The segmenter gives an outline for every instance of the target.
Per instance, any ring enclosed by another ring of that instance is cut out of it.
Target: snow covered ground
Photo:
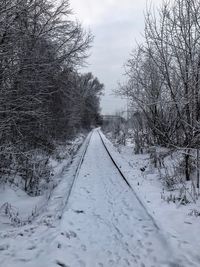
[[[150,213],[155,219],[157,223],[164,232],[166,237],[172,245],[174,251],[182,254],[187,266],[200,266],[200,257],[199,253],[200,249],[200,216],[191,216],[192,211],[196,210],[200,212],[200,199],[195,203],[190,203],[186,205],[178,205],[176,203],[164,201],[161,197],[164,187],[160,178],[157,170],[151,167],[148,167],[145,172],[141,172],[140,168],[148,165],[149,159],[149,154],[135,155],[133,147],[129,144],[126,146],[118,146],[118,148],[114,147],[112,143],[106,139],[105,140],[106,144],[112,153],[112,155],[121,168],[123,172],[141,200],[147,208]],[[165,198],[171,194],[175,194],[178,192],[167,192],[165,189]]]
[[[158,228],[132,190],[128,187],[109,157],[96,130],[94,130],[82,165],[73,185],[73,178],[91,136],[89,136],[79,151],[69,170],[65,172],[63,178],[57,188],[53,191],[47,208],[41,216],[30,225],[0,231],[0,266],[9,267],[49,267],[53,266],[72,267],[124,267],[129,266],[133,267],[190,266],[200,266],[185,257],[185,251],[178,250],[178,244],[171,242],[172,237],[167,233],[169,226]],[[122,158],[109,141],[104,137],[105,142],[109,146],[109,150],[116,159],[118,163],[135,187],[137,185],[136,180],[140,176],[137,163],[135,169],[130,167],[126,160]],[[146,194],[141,189],[141,198]],[[143,197],[144,205],[148,204]]]
[[[23,185],[22,180],[18,175],[15,175],[13,183],[0,184],[0,230],[9,229],[11,226],[11,224],[16,225],[24,224],[33,219],[46,209],[47,204],[49,198],[52,193],[52,189],[61,181],[64,172],[66,171],[78,149],[81,145],[85,139],[85,135],[81,134],[74,139],[70,141],[65,145],[59,145],[56,150],[54,154],[50,157],[49,162],[49,168],[51,171],[51,175],[49,184],[44,184],[44,188],[40,196],[31,196],[26,193],[23,189]],[[7,214],[6,216],[5,211]]]
[[[52,184],[50,184],[50,188],[41,196],[35,197],[28,196],[22,189],[13,185],[2,185],[0,189],[0,260],[0,266],[27,266],[27,261],[32,261],[25,258],[30,254],[35,257],[34,253],[40,253],[43,249],[41,241],[45,240],[44,235],[49,234],[49,229],[58,222],[58,218],[61,216],[67,195],[71,185],[76,168],[87,142],[87,139],[80,149],[78,153],[77,150],[83,142],[85,138],[83,135],[79,135],[72,143],[66,145],[64,150],[63,146],[58,147],[57,155],[59,156],[59,159],[50,158],[50,164],[52,165],[54,174]],[[9,216],[5,215],[5,204],[11,207],[12,217],[16,217],[20,219],[20,223],[16,224]],[[69,164],[72,160],[75,152],[76,152],[76,156],[73,161],[72,165]],[[31,217],[32,223],[27,223],[28,217]],[[22,227],[19,227],[21,222],[27,224]],[[33,212],[35,216],[31,216]],[[31,253],[27,253],[30,249]],[[51,189],[56,186],[54,190]]]
[[[0,230],[8,229],[10,228],[11,218],[8,218],[8,216],[5,216],[5,207],[10,205],[10,207],[12,214],[14,220],[14,216],[20,218],[20,221],[24,221],[28,219],[29,215],[30,216],[41,207],[43,206],[42,203],[44,203],[46,198],[45,199],[45,195],[41,196],[33,197],[29,196],[21,189],[13,186],[11,187],[7,185],[5,185],[0,188]]]

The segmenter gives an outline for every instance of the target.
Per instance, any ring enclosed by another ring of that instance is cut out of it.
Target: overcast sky
[[[71,0],[71,5],[75,14],[85,27],[90,29],[95,37],[89,60],[89,66],[83,71],[86,72],[90,71],[99,78],[100,82],[104,83],[105,87],[104,97],[102,97],[101,105],[103,114],[112,114],[118,111],[126,110],[126,101],[116,97],[113,95],[113,91],[117,86],[118,82],[123,80],[123,65],[128,58],[131,51],[136,45],[136,41],[141,41],[144,27],[144,13],[146,6],[146,0]],[[155,6],[159,6],[162,0],[150,0]]]

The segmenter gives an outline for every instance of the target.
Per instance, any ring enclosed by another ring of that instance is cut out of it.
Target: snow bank
[[[133,147],[125,146],[127,147],[122,146],[114,147],[110,141],[103,136],[105,142],[113,157],[135,191],[148,209],[150,213],[155,219],[164,231],[171,244],[173,245],[174,249],[186,257],[192,266],[200,266],[200,258],[199,254],[200,242],[200,217],[192,216],[189,214],[194,210],[200,210],[200,199],[196,203],[190,203],[185,206],[183,205],[178,206],[174,203],[168,203],[161,198],[161,195],[163,191],[163,185],[159,177],[157,170],[152,167],[147,168],[144,172],[140,169],[149,164],[149,154],[135,155],[133,151]]]
[[[51,172],[51,176],[48,183],[41,184],[41,196],[31,196],[26,193],[22,188],[20,181],[20,177],[16,176],[15,179],[15,183],[7,184],[2,184],[0,187],[0,230],[7,229],[12,226],[20,226],[29,223],[45,210],[48,204],[52,194],[54,190],[63,178],[64,173],[72,162],[75,155],[83,142],[85,138],[85,135],[81,134],[73,140],[69,141],[64,145],[63,144],[58,146],[55,152],[51,157],[49,161],[49,167],[52,171]]]

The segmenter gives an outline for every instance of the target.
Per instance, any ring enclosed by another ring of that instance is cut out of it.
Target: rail
[[[131,185],[128,180],[125,176],[123,172],[114,159],[108,148],[105,143],[103,139],[102,135],[99,130],[98,133],[102,142],[102,143],[110,158],[114,165],[118,171],[120,175],[124,181],[133,193],[145,211],[148,216],[151,220],[156,228],[159,230],[160,230],[160,228],[154,218],[148,211],[146,207],[137,194]]]

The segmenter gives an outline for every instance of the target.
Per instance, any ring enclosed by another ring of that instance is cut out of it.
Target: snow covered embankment
[[[64,174],[71,163],[78,150],[85,139],[85,135],[81,134],[73,140],[63,145],[58,146],[53,156],[49,160],[49,167],[51,170],[51,175],[49,184],[46,184],[45,187],[39,196],[31,196],[26,193],[20,183],[20,177],[15,178],[16,183],[9,183],[3,184],[0,187],[0,192],[1,196],[0,201],[0,230],[8,229],[14,226],[21,226],[29,223],[46,209],[47,205],[50,199],[53,192],[59,189],[54,190],[62,179]],[[16,182],[18,185],[17,187]]]
[[[200,266],[200,258],[199,254],[200,242],[200,217],[190,216],[191,211],[196,209],[200,211],[200,200],[196,204],[192,203],[185,205],[178,206],[174,203],[170,202],[170,204],[163,200],[161,197],[163,190],[163,186],[158,174],[154,168],[149,168],[143,173],[140,169],[147,165],[149,161],[149,154],[135,155],[132,147],[126,146],[120,146],[120,149],[116,148],[103,134],[102,136],[104,141],[114,159],[131,185],[150,213],[155,219],[157,223],[165,233],[165,235],[174,248],[174,251],[186,258],[190,264],[190,266]]]
[[[10,227],[6,230],[5,227],[0,232],[0,250],[1,266],[8,267],[28,267],[26,266],[35,267],[35,266],[42,267],[47,266],[47,260],[49,256],[46,252],[49,246],[52,246],[53,240],[58,236],[60,229],[59,225],[61,220],[60,220],[65,207],[67,197],[68,197],[78,166],[89,141],[91,134],[89,134],[75,156],[71,165],[69,169],[65,169],[63,162],[62,174],[58,186],[53,190],[47,205],[45,209],[32,223],[19,227]],[[45,255],[44,260],[43,259],[43,254]]]

